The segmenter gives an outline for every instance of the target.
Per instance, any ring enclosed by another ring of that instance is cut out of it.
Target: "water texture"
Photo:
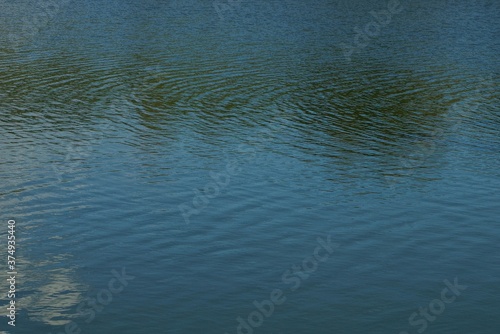
[[[0,319],[0,333],[61,334],[167,333],[171,334],[392,333],[497,334],[499,329],[500,224],[500,111],[499,106],[500,2],[492,0],[456,1],[233,0],[209,1],[56,0],[18,1],[0,0],[0,250],[2,255],[0,305],[7,315],[7,220],[16,220],[16,327],[10,326],[6,317]]]

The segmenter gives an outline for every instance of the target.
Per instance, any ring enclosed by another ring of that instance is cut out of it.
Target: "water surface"
[[[269,299],[273,290],[280,289],[286,299],[251,332],[258,333],[416,333],[424,328],[426,333],[498,333],[498,321],[500,168],[499,60],[500,7],[497,1],[401,1],[401,10],[347,58],[346,45],[355,46],[357,28],[364,29],[388,3],[373,1],[249,1],[233,2],[171,1],[62,1],[46,10],[38,1],[3,2],[3,20],[0,24],[0,208],[5,234],[8,219],[16,219],[18,283],[16,328],[12,328],[3,317],[0,328],[8,333],[64,333],[65,325],[85,333],[238,333],[238,316],[246,320],[257,309],[253,302]],[[429,320],[419,314],[410,325],[409,318],[421,307],[427,307],[455,277],[466,289]],[[319,237],[337,245],[324,261],[305,273],[282,276],[314,255]],[[108,302],[113,270],[135,277]],[[10,301],[3,295],[2,308]],[[88,305],[95,297],[96,309]],[[6,252],[6,237],[0,243]]]

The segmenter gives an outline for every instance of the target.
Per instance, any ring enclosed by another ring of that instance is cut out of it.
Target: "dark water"
[[[7,220],[16,220],[16,327],[8,326],[6,317],[1,317],[0,333],[239,333],[259,333],[498,333],[500,240],[500,117],[499,104],[500,2],[493,0],[461,1],[401,1],[401,8],[391,2],[365,1],[212,1],[14,1],[1,0],[0,47],[0,216],[2,220],[2,314],[7,314]],[[366,28],[371,37],[355,32]]]

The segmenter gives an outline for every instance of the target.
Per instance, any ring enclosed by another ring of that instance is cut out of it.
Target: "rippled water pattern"
[[[500,255],[500,120],[499,105],[500,1],[402,1],[400,8],[391,1],[264,0],[226,1],[87,0],[16,1],[0,0],[0,196],[2,279],[6,283],[7,221],[14,218],[17,225],[17,313],[15,329],[2,316],[0,333],[164,333],[181,334],[284,333],[427,333],[498,334]],[[6,313],[8,285],[3,283],[0,304]],[[457,280],[462,289],[442,295],[443,289]],[[381,12],[391,7],[395,13],[388,17]],[[274,297],[276,302],[255,306]]]

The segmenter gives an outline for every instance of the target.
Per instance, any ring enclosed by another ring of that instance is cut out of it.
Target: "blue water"
[[[500,3],[496,1],[352,1],[151,1],[0,1],[0,189],[2,310],[8,314],[7,252],[8,220],[16,221],[16,327],[1,317],[0,333],[70,334],[159,333],[179,334],[324,333],[444,333],[467,334],[498,333],[500,258],[500,120],[499,99]]]

